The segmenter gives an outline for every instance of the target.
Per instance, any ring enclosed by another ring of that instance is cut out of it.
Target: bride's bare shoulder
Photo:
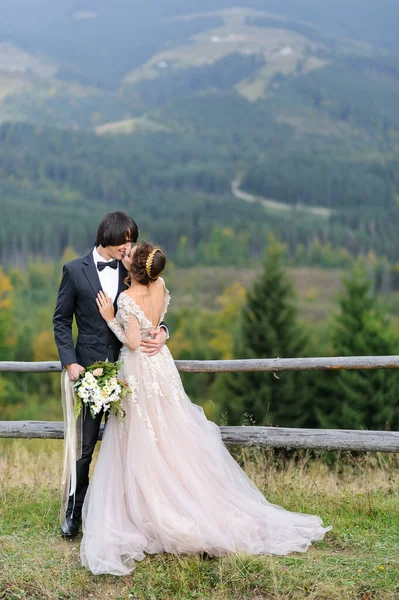
[[[163,292],[163,290],[165,286],[163,278],[159,277],[155,282],[151,284],[152,289],[156,292]]]
[[[125,290],[121,293],[121,295],[123,294],[129,297],[134,297],[133,289],[131,288],[129,288]]]
[[[163,280],[160,278],[155,281],[147,288],[147,286],[141,285],[133,286],[122,292],[136,302],[140,301],[144,297],[156,297],[163,294],[165,287]]]

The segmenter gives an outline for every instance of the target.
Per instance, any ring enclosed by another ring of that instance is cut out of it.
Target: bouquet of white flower
[[[117,374],[122,362],[98,361],[86,368],[84,373],[80,376],[74,385],[75,395],[75,413],[76,417],[80,414],[83,405],[88,406],[93,417],[103,410],[104,412],[108,411],[112,414],[116,415],[119,419],[123,419],[125,413],[122,407],[122,400],[126,395],[130,391],[127,384],[117,379]]]

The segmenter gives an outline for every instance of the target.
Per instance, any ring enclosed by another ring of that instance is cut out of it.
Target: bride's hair
[[[166,261],[166,257],[164,253],[159,247],[145,241],[141,241],[136,247],[128,275],[125,282],[129,286],[132,280],[143,285],[149,285],[155,281],[162,273],[165,267]]]

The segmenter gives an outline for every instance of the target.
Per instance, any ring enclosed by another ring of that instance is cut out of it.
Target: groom
[[[138,227],[134,220],[125,213],[118,211],[106,215],[98,227],[95,246],[86,256],[78,258],[64,265],[62,278],[53,319],[55,341],[57,346],[62,367],[67,369],[71,381],[75,381],[87,366],[99,360],[108,360],[114,363],[118,358],[121,344],[109,328],[99,312],[96,302],[97,295],[101,289],[112,298],[116,311],[118,295],[126,288],[125,280],[127,272],[122,262],[123,257],[130,252],[132,244],[137,241]],[[64,522],[61,527],[62,536],[72,538],[78,534],[83,503],[89,482],[89,469],[103,414],[100,413],[93,418],[87,409],[83,418],[82,454],[76,465],[77,484],[74,496],[70,496]],[[153,331],[153,339],[142,341],[143,351],[153,355],[160,351],[167,338],[167,327],[162,322],[160,327]],[[75,348],[72,337],[72,327],[73,317],[75,317],[78,331],[77,343]]]

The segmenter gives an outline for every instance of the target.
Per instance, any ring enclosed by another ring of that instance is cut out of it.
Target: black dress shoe
[[[73,538],[79,533],[80,523],[80,518],[70,515],[66,515],[65,520],[61,527],[61,532],[64,537],[69,538]]]
[[[209,554],[205,551],[203,551],[199,553],[199,555],[200,559],[205,560],[211,560],[215,557],[213,555]]]

